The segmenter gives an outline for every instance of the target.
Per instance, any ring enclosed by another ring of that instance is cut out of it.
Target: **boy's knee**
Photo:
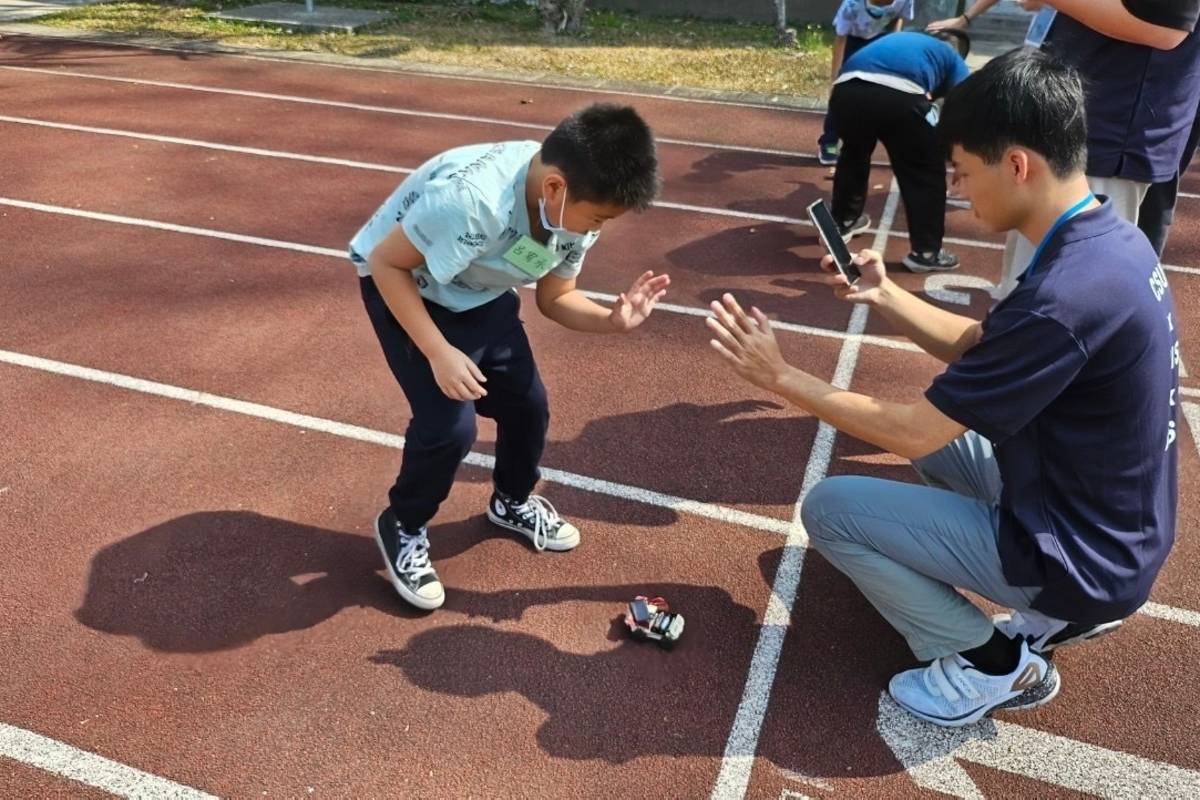
[[[451,449],[466,453],[474,444],[477,434],[476,416],[472,413],[462,413],[435,421],[413,419],[405,437],[412,445],[425,449]]]

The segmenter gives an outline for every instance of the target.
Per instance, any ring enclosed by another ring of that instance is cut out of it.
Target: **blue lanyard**
[[[1069,209],[1056,220],[1037,247],[1028,266],[1019,279],[1023,281],[1032,273],[1046,247],[1056,232],[1068,221],[1083,210],[1096,197],[1090,191],[1087,196]]]

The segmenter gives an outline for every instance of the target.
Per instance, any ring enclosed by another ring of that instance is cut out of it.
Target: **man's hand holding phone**
[[[825,283],[832,287],[836,296],[849,302],[873,304],[879,301],[880,289],[887,279],[886,270],[881,254],[871,250],[863,250],[852,257],[852,262],[858,269],[860,276],[852,285],[839,270],[832,255],[827,255],[821,259],[821,268],[826,274],[823,279]]]

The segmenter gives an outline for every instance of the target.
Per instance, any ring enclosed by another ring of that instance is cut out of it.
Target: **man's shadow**
[[[575,439],[549,442],[545,459],[546,465],[570,465],[570,470],[706,502],[777,505],[793,505],[799,493],[806,454],[801,450],[815,435],[816,419],[797,415],[775,402],[749,399],[716,404],[676,403],[656,409],[604,417],[588,421]],[[675,521],[673,512],[663,523]]]
[[[620,620],[614,620],[607,638],[624,642],[616,648],[588,655],[567,652],[534,635],[473,624],[439,628],[418,633],[403,648],[382,650],[370,659],[375,663],[399,668],[409,681],[426,690],[469,699],[514,692],[534,703],[547,717],[536,733],[540,747],[552,756],[622,763],[647,754],[721,757],[740,703],[761,629],[755,614],[718,588],[668,584],[653,586],[687,617],[685,633],[672,653],[627,641]],[[845,578],[815,552],[807,552],[802,584],[777,670],[757,754],[779,767],[810,775],[843,778],[893,774],[903,770],[876,731],[880,684],[897,665],[911,665],[911,654]],[[640,586],[559,588],[504,598],[483,595],[447,598],[447,608],[462,608],[463,601],[485,615],[519,619],[531,607],[571,599],[623,603]],[[784,549],[775,548],[758,557],[765,583],[772,584]],[[448,670],[444,657],[447,652],[493,653],[503,657],[460,659]],[[765,702],[767,698],[755,695],[748,702]]]

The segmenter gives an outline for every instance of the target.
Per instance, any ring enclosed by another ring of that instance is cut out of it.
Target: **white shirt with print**
[[[894,0],[890,4],[878,5],[869,4],[868,0],[843,0],[833,21],[836,34],[842,36],[853,36],[865,39],[873,39],[879,36],[899,18],[911,21],[914,17],[913,0]]]
[[[425,264],[412,273],[423,298],[456,312],[472,309],[520,286],[533,282],[535,278],[507,261],[503,256],[521,237],[532,234],[525,198],[525,184],[530,160],[539,152],[540,144],[534,141],[512,141],[455,148],[431,159],[405,179],[350,242],[350,256],[360,276],[369,276],[367,261],[372,251],[397,225],[403,225],[406,236],[425,258]],[[582,268],[586,248],[571,242],[559,246],[548,271],[563,279],[575,278]]]

